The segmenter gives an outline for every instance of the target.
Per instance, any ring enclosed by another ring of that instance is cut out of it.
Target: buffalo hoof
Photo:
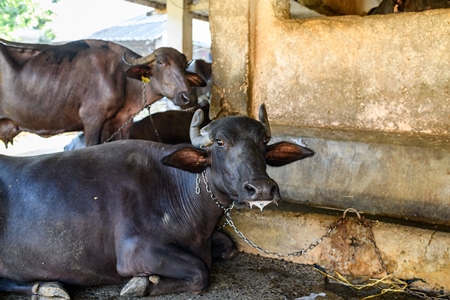
[[[120,293],[120,296],[124,296],[133,297],[137,296],[141,297],[145,295],[149,286],[150,282],[148,277],[141,276],[139,277],[135,276],[123,287]]]
[[[32,295],[31,299],[34,300],[54,300],[65,299],[69,300],[70,298],[68,294],[64,289],[60,283],[56,282],[48,282],[46,283],[39,283],[35,284],[32,288]]]
[[[160,277],[155,275],[152,275],[148,278],[151,283],[155,284],[155,285],[159,283],[160,279]]]

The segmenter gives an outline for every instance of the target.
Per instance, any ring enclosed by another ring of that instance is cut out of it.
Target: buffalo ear
[[[193,173],[200,173],[204,171],[209,164],[207,156],[207,150],[199,149],[191,147],[186,147],[178,150],[167,156],[162,159],[162,163],[167,166],[169,166],[187,171]]]
[[[298,160],[304,159],[304,158],[312,156],[315,154],[311,149],[287,142],[280,142],[272,145],[267,146],[266,159],[266,163],[271,166],[282,166]]]
[[[204,81],[202,77],[195,73],[193,73],[189,71],[185,71],[186,76],[189,84],[190,84],[191,87],[204,87],[206,86],[206,82]]]
[[[126,73],[127,77],[133,78],[139,80],[144,80],[142,79],[143,77],[147,78],[151,77],[151,70],[150,66],[146,65],[138,65],[134,66],[131,66],[128,70],[127,68]]]

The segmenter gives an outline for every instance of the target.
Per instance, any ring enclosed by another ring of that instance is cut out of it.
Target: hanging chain
[[[244,235],[241,231],[239,231],[233,222],[231,217],[231,213],[227,211],[226,215],[225,224],[226,224],[233,228],[237,235],[243,239],[247,244],[264,254],[271,255],[284,258],[285,257],[301,256],[318,246],[323,240],[331,234],[331,232],[341,224],[340,222],[336,222],[331,225],[328,229],[326,233],[316,241],[312,243],[306,248],[301,249],[300,251],[289,253],[284,253],[272,252],[264,249],[258,246],[253,242],[246,237]]]
[[[153,119],[152,117],[151,110],[151,105],[149,106],[147,106],[148,111],[150,120],[154,130],[156,136],[158,141],[159,142],[161,143],[162,142],[159,135],[159,132],[158,132]],[[145,94],[145,89],[144,92]]]
[[[142,89],[143,105],[142,109],[130,117],[130,119],[126,122],[119,128],[118,128],[116,132],[115,132],[106,140],[102,143],[106,143],[112,141],[115,136],[124,129],[127,125],[131,123],[136,116],[144,109],[147,107],[150,113],[150,110],[151,104],[147,106],[146,105],[146,94],[145,83],[146,83],[143,79],[142,84]],[[153,119],[151,119],[153,125],[154,127],[153,121]],[[159,136],[157,133],[157,135],[159,141]],[[155,130],[156,133],[156,128],[154,126]]]
[[[234,201],[230,206],[226,207],[219,203],[217,199],[211,190],[208,183],[206,176],[206,172],[204,170],[202,173],[203,180],[206,186],[206,190],[216,205],[224,211],[225,217],[225,223],[217,229],[220,229],[228,225],[234,230],[237,235],[241,238],[249,245],[259,251],[265,254],[269,255],[273,255],[279,257],[285,257],[300,256],[304,254],[318,246],[324,239],[330,235],[332,231],[341,225],[345,222],[346,216],[347,211],[352,210],[357,213],[358,219],[361,218],[358,212],[352,208],[345,210],[343,216],[341,217],[329,227],[326,233],[315,242],[310,244],[307,248],[301,249],[300,251],[289,253],[282,253],[272,252],[264,249],[258,246],[252,241],[246,237],[241,231],[237,229],[231,217],[231,211],[234,206]],[[200,179],[199,174],[197,174],[196,185],[196,193],[199,194],[200,192]]]
[[[230,206],[226,207],[219,203],[218,199],[215,196],[211,190],[208,183],[206,175],[206,171],[203,171],[202,173],[202,177],[206,187],[206,191],[207,191],[211,198],[214,202],[220,209],[224,210],[225,213],[228,213],[234,206],[234,202],[232,202],[232,204]],[[200,193],[200,188],[198,185],[198,189]],[[198,174],[197,175],[198,177]]]

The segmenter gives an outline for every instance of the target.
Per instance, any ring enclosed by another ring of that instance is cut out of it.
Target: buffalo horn
[[[209,136],[209,126],[205,126],[200,132],[200,126],[203,121],[204,115],[204,114],[203,110],[199,109],[194,113],[194,115],[191,122],[190,133],[190,137],[192,145],[197,148],[203,148],[207,147],[212,144],[212,141]]]
[[[154,61],[155,59],[155,54],[153,51],[153,53],[147,56],[139,58],[132,60],[127,60],[125,57],[125,52],[124,55],[122,56],[122,60],[128,65],[132,65],[134,66],[148,64]]]
[[[259,119],[261,123],[262,123],[266,131],[269,138],[271,137],[270,125],[269,122],[266,110],[265,105],[264,103],[260,105],[259,110]]]

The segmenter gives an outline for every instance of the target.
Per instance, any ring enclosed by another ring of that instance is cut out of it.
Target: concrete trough
[[[283,258],[261,252],[248,244],[229,226],[224,227],[226,231],[232,235],[240,250],[246,252],[276,259],[282,259],[302,264],[316,264],[325,269],[328,274],[336,275],[335,271],[344,276],[350,281],[355,280],[359,283],[366,282],[374,278],[381,278],[393,280],[398,279],[404,281],[415,280],[410,287],[430,292],[450,293],[450,232],[414,227],[379,221],[370,220],[361,215],[362,219],[358,219],[356,214],[347,211],[346,221],[337,227],[317,246],[303,255]],[[250,240],[258,246],[275,253],[293,253],[309,247],[326,234],[329,227],[338,220],[340,216],[312,213],[290,212],[268,210],[264,211],[232,210],[232,219],[237,228]]]

